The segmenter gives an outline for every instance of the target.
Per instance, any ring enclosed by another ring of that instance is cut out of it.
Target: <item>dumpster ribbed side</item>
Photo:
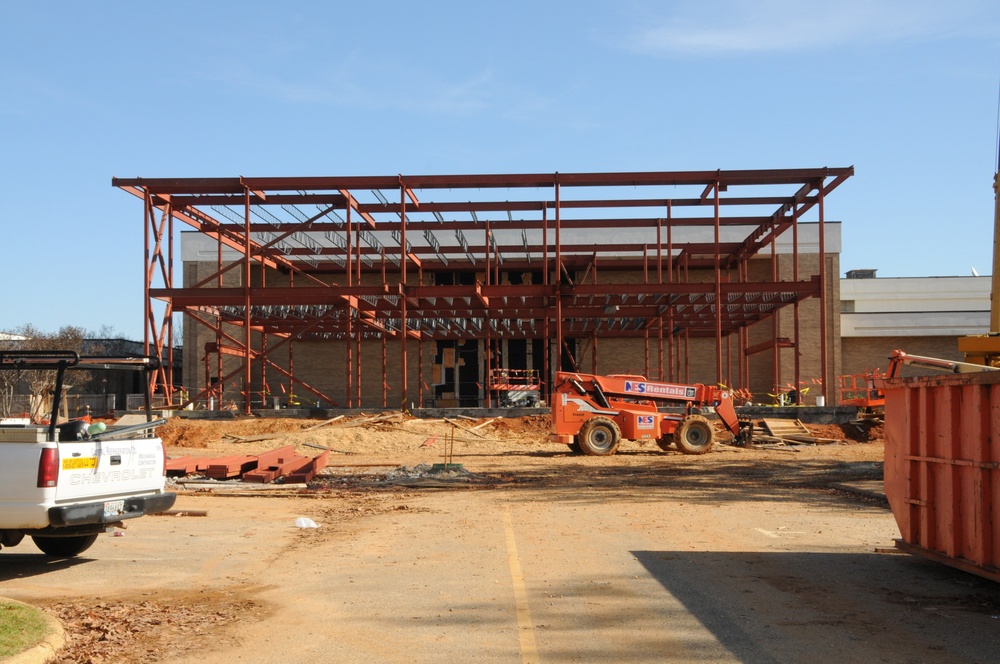
[[[886,382],[884,480],[886,495],[902,536],[901,547],[1000,582],[1000,522],[1000,475],[1000,372],[896,379]]]

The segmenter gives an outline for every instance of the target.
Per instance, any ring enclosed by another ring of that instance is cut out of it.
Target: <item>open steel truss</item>
[[[360,342],[367,339],[398,340],[402,355],[401,398],[407,404],[407,344],[436,340],[551,339],[544,375],[560,361],[565,339],[628,337],[655,340],[661,377],[665,344],[671,374],[689,337],[715,338],[717,379],[723,382],[723,352],[735,334],[742,368],[749,354],[800,343],[782,338],[750,346],[746,328],[794,305],[806,299],[820,298],[820,347],[826,381],[825,261],[819,261],[818,273],[799,277],[796,225],[809,213],[819,222],[819,255],[824,255],[824,198],[853,174],[853,167],[805,169],[663,172],[170,179],[114,178],[113,185],[143,200],[146,235],[146,342],[151,353],[163,356],[173,347],[172,315],[180,313],[216,332],[215,352],[243,358],[237,374],[250,386],[252,364],[271,367],[317,396],[335,402],[267,358],[278,347],[302,339],[347,340],[348,402],[360,393]],[[173,236],[177,221],[213,239],[218,245],[217,271],[193,284],[175,284]],[[749,260],[775,252],[780,237],[792,229],[795,271],[792,280],[750,275]],[[155,387],[169,396],[174,388],[171,375],[158,374]],[[250,410],[250,389],[246,389],[245,409]],[[614,273],[612,284],[600,277]]]

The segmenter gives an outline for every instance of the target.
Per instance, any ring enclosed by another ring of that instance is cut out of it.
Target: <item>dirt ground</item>
[[[499,418],[490,420],[422,420],[400,415],[375,423],[370,416],[359,415],[330,422],[295,419],[172,420],[158,429],[170,457],[252,454],[292,444],[301,455],[314,456],[324,447],[333,450],[327,470],[304,490],[270,492],[275,499],[320,498],[311,514],[326,527],[309,535],[324,538],[368,517],[415,510],[416,492],[438,485],[443,488],[548,488],[597,487],[616,492],[642,492],[643,487],[662,484],[664,474],[683,474],[688,467],[723,469],[731,488],[779,484],[828,491],[830,469],[850,467],[849,479],[880,479],[883,448],[880,427],[809,425],[811,435],[837,442],[819,445],[772,446],[748,449],[719,444],[705,457],[686,456],[672,450],[665,452],[652,443],[624,442],[614,457],[573,456],[574,464],[584,472],[568,475],[558,462],[568,455],[567,447],[548,443],[548,417]],[[147,598],[115,597],[42,602],[65,624],[70,644],[58,661],[72,663],[178,661],[206,649],[217,650],[232,642],[234,624],[266,620],[274,608],[244,593],[165,590]],[[462,464],[463,476],[429,478],[417,469],[447,462]],[[224,491],[189,490],[179,483],[173,487],[183,496],[224,495]]]

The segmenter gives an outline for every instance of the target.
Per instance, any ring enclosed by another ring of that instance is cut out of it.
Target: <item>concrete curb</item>
[[[66,644],[65,633],[62,625],[56,618],[42,611],[43,616],[48,626],[49,633],[37,644],[18,654],[0,659],[0,664],[47,664],[53,661]],[[37,608],[22,602],[7,598],[0,598],[1,601],[33,608]]]

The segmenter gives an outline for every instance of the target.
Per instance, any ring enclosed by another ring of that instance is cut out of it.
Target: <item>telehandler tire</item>
[[[613,420],[603,417],[594,417],[583,424],[576,438],[581,451],[586,455],[599,456],[606,456],[614,454],[621,441],[621,430]]]
[[[714,445],[714,429],[709,421],[705,417],[698,415],[689,415],[677,428],[674,433],[674,442],[678,449],[685,454],[698,455],[704,454],[710,451]]]

